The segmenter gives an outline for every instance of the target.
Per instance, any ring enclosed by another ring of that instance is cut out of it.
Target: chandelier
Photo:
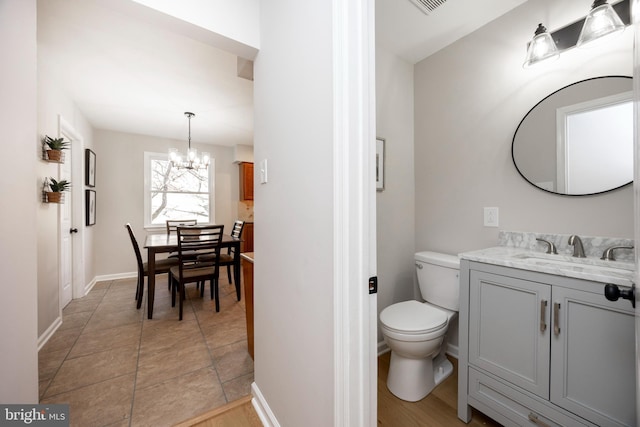
[[[201,158],[198,154],[196,149],[191,149],[191,118],[195,116],[195,114],[191,112],[185,112],[184,115],[188,117],[189,123],[188,148],[186,156],[179,152],[178,149],[172,148],[169,149],[169,159],[172,166],[181,169],[187,169],[196,170],[207,169],[210,162],[210,154],[203,152]]]

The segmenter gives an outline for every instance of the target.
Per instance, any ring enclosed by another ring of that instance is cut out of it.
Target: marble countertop
[[[500,239],[500,246],[461,253],[458,257],[462,259],[544,273],[605,283],[611,283],[623,286],[631,286],[634,280],[635,263],[627,259],[618,261],[603,261],[598,257],[589,255],[585,258],[576,258],[566,252],[560,251],[560,254],[546,254],[542,247],[533,248],[529,245],[523,245],[513,244],[513,239]]]

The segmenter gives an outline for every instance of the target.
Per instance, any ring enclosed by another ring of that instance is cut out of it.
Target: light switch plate
[[[499,211],[498,207],[484,207],[484,227],[499,227]]]
[[[267,159],[265,159],[260,162],[260,184],[264,184],[268,182],[267,163]]]

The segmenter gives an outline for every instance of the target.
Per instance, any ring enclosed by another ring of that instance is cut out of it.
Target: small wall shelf
[[[65,192],[51,192],[49,186],[49,181],[46,177],[43,182],[42,193],[41,199],[42,203],[53,203],[64,204],[65,200]],[[58,194],[60,196],[54,196]]]
[[[56,163],[63,164],[65,161],[66,154],[65,151],[60,150],[60,159],[53,159],[49,158],[49,150],[45,147],[47,146],[43,144],[42,149],[42,159],[48,162],[52,163]]]

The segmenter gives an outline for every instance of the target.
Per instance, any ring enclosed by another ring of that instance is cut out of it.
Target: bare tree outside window
[[[150,197],[151,225],[164,225],[168,219],[196,218],[199,223],[208,223],[210,219],[210,208],[209,177],[210,169],[204,170],[198,170],[180,169],[173,167],[167,159],[150,158],[150,184],[148,197]]]

